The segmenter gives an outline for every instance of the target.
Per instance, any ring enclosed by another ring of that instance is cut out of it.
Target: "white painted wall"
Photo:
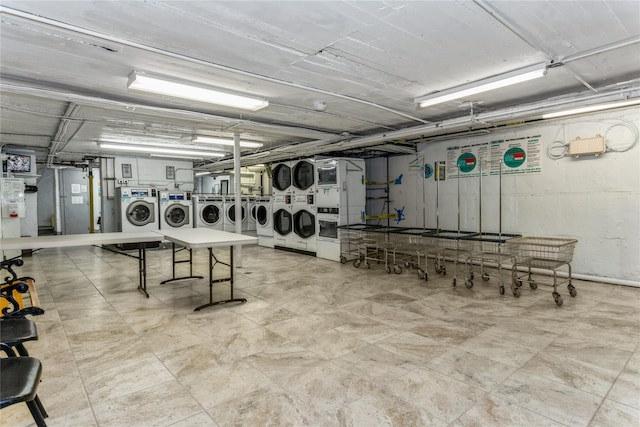
[[[155,187],[159,190],[167,190],[194,191],[194,180],[193,165],[191,161],[183,161],[168,159],[149,159],[133,157],[117,157],[115,160],[115,179],[122,178],[122,164],[127,164],[131,165],[132,175],[127,186],[136,186]],[[166,179],[166,166],[174,166],[175,174],[175,179]],[[119,183],[115,186],[121,186]]]
[[[418,148],[426,163],[446,160],[447,147],[542,134],[542,171],[538,173],[502,176],[502,232],[536,236],[550,236],[578,238],[572,265],[574,273],[625,280],[640,283],[640,147],[638,143],[627,152],[608,152],[598,157],[586,156],[577,159],[568,156],[554,161],[546,155],[547,146],[557,140],[570,141],[577,137],[588,138],[598,134],[605,135],[608,145],[621,148],[637,137],[622,123],[629,123],[637,130],[640,126],[640,107],[625,110],[543,122],[496,131],[482,136],[421,144]],[[394,177],[403,174],[403,185],[390,187],[392,207],[405,207],[406,220],[400,226],[436,226],[436,183],[433,177],[424,181],[421,171],[412,170],[408,165],[416,156],[402,156],[389,158],[389,176]],[[460,230],[479,231],[479,178],[460,178]],[[485,176],[482,183],[482,232],[496,232],[500,229],[499,212],[499,177]],[[458,229],[458,182],[453,178],[440,182],[439,223],[441,229]],[[367,175],[376,175],[368,162]],[[425,202],[425,216],[422,212],[423,193]]]

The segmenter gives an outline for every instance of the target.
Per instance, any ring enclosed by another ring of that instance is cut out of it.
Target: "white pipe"
[[[369,101],[342,94],[271,77],[219,64],[213,63],[208,61],[135,42],[51,19],[10,8],[4,7],[0,7],[1,13],[44,24],[56,28],[60,28],[77,33],[149,52],[165,56],[170,58],[193,63],[236,74],[281,85],[287,86],[318,93],[355,102],[386,111],[409,119],[421,123],[427,123],[427,121],[418,117]]]
[[[242,234],[242,214],[241,191],[241,165],[240,142],[240,136],[238,132],[234,132],[234,170],[235,174],[234,179],[235,207],[235,233]],[[234,248],[234,262],[236,267],[242,267],[242,258],[241,245],[236,245]]]
[[[62,234],[61,226],[62,222],[61,219],[60,184],[60,169],[54,167],[54,192],[55,214],[55,223],[54,225],[56,234]]]

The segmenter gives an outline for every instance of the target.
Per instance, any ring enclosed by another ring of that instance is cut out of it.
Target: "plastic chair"
[[[0,342],[11,348],[15,348],[20,356],[29,356],[29,354],[23,343],[28,341],[37,340],[38,338],[36,323],[31,320],[24,318],[20,319],[20,318],[15,319],[13,318],[6,319],[0,318]],[[16,354],[6,354],[11,357]]]
[[[30,357],[9,357],[7,358],[0,358],[0,409],[22,402],[26,403],[38,427],[47,427],[44,419],[48,416],[37,395],[37,389],[40,379],[42,371],[42,367],[41,363],[38,359]]]

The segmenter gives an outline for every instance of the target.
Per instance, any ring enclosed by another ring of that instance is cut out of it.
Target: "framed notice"
[[[166,166],[166,179],[169,180],[174,180],[175,178],[175,168],[172,166]]]
[[[122,164],[122,178],[132,178],[132,171],[131,164]]]

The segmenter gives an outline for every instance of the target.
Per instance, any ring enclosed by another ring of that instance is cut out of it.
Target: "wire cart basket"
[[[511,239],[506,242],[515,258],[516,262],[514,270],[517,271],[519,267],[526,267],[527,273],[519,278],[516,274],[514,285],[519,288],[524,281],[528,282],[532,289],[536,289],[538,284],[532,277],[532,268],[547,270],[552,272],[553,276],[553,297],[555,302],[558,306],[562,306],[563,300],[557,289],[558,285],[566,283],[571,297],[575,297],[577,292],[571,281],[572,277],[571,270],[571,263],[577,239],[573,239],[550,237],[521,237]],[[558,283],[557,271],[566,265],[568,269],[568,276],[567,281],[562,283]]]
[[[465,285],[469,288],[473,287],[474,274],[473,267],[474,262],[479,263],[480,267],[480,276],[483,281],[489,281],[491,277],[486,268],[486,264],[490,263],[497,266],[498,270],[497,275],[499,282],[499,292],[502,296],[505,292],[505,288],[502,275],[503,267],[508,266],[511,271],[511,289],[514,296],[519,297],[521,292],[519,287],[515,286],[516,280],[516,271],[515,269],[516,261],[514,256],[506,245],[506,242],[521,235],[497,233],[480,233],[472,236],[462,238],[467,242],[470,253],[467,263],[467,267]]]
[[[357,262],[359,264],[363,258],[361,257],[360,246],[364,240],[365,233],[364,233],[368,226],[363,224],[353,224],[355,225],[339,226],[338,228],[338,232],[340,243],[340,262],[343,264],[349,261]]]
[[[465,272],[467,271],[467,263],[471,253],[469,249],[469,245],[467,241],[463,240],[463,237],[468,237],[475,233],[454,231],[440,231],[432,236],[436,239],[437,254],[435,260],[435,272],[445,275],[447,271],[446,268],[446,260],[453,261],[453,278],[452,283],[455,288],[457,282],[457,272],[458,264],[463,263]],[[470,287],[467,282],[467,287]]]

